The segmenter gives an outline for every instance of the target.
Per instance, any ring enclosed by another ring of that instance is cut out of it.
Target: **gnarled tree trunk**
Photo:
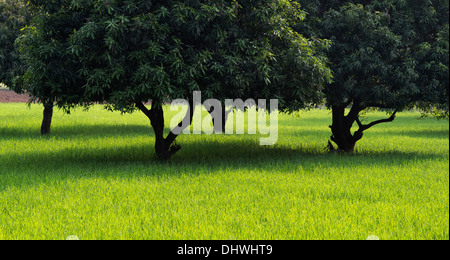
[[[162,106],[159,104],[153,104],[150,110],[146,108],[146,106],[141,102],[137,102],[136,107],[138,108],[150,119],[152,128],[153,128],[155,135],[155,151],[157,156],[162,160],[170,160],[172,156],[176,154],[180,149],[181,151],[181,146],[177,145],[175,141],[179,134],[176,134],[172,131],[165,139],[164,134],[164,112]],[[189,125],[191,125],[194,111],[195,107],[191,106],[187,113],[185,119],[177,126],[180,128],[188,126],[183,124],[184,121],[189,120]],[[178,132],[180,133],[185,129],[182,129]]]
[[[331,141],[332,141],[337,145],[340,152],[350,153],[354,152],[356,143],[361,140],[365,131],[370,128],[378,124],[389,122],[391,122],[395,119],[397,111],[394,112],[389,118],[381,120],[375,121],[367,125],[362,124],[359,118],[360,112],[367,108],[362,106],[357,102],[353,102],[352,108],[349,113],[345,115],[347,105],[335,106],[332,107],[332,112],[333,122],[330,127],[332,131]],[[359,129],[352,134],[351,129],[355,121],[358,125]],[[331,152],[332,151],[336,150],[330,142],[328,148]]]

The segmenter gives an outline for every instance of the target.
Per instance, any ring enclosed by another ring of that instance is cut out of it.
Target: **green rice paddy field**
[[[259,147],[259,135],[182,135],[177,141],[184,148],[169,162],[161,162],[155,159],[153,145],[154,137],[147,118],[141,112],[130,115],[108,112],[98,105],[86,112],[79,108],[69,116],[55,110],[51,136],[42,138],[39,133],[43,106],[33,105],[29,108],[24,104],[0,104],[0,239],[63,240],[73,234],[84,240],[167,240],[178,239],[283,240],[326,239],[363,240],[373,234],[384,240],[449,239],[449,122],[432,119],[417,120],[421,114],[412,112],[401,113],[393,123],[380,125],[368,130],[357,146],[357,152],[353,155],[328,154],[324,149],[330,136],[331,113],[326,110],[315,110],[297,115],[279,115],[279,143],[272,147]],[[369,114],[367,120],[386,117],[385,113],[375,112]],[[167,112],[167,125],[171,121]]]

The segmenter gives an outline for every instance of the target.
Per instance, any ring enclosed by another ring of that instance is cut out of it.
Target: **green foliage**
[[[13,0],[1,0],[0,3],[0,83],[4,83],[11,88],[13,87],[12,81],[14,76],[22,70],[22,65],[19,59],[19,54],[14,45],[16,39],[20,33],[20,29],[28,24],[28,23],[31,18],[31,13],[27,9],[23,1]]]
[[[42,6],[36,5],[30,5],[37,11],[30,25],[23,29],[23,34],[18,40],[18,46],[21,56],[22,61],[25,65],[26,69],[24,73],[15,78],[15,87],[23,90],[29,93],[33,100],[44,104],[49,103],[54,103],[68,112],[75,106],[83,103],[84,99],[82,86],[84,81],[78,74],[78,71],[81,67],[73,54],[68,51],[69,45],[68,39],[73,32],[73,28],[80,24],[83,20],[82,14],[70,14],[63,11],[63,8],[56,16],[51,16],[46,12],[54,9],[51,8],[57,3],[46,1],[46,5]],[[29,3],[35,3],[39,1],[30,1]]]
[[[352,2],[364,5],[365,12],[359,6],[359,14],[356,5],[350,4],[354,8],[349,8],[349,1],[298,1],[308,14],[306,21],[296,26],[297,30],[307,36],[313,36],[333,40],[333,47],[328,53],[331,62],[335,80],[327,89],[327,98],[329,105],[338,104],[349,104],[353,101],[362,101],[361,106],[371,105],[376,107],[394,109],[403,109],[417,104],[424,108],[435,107],[448,114],[449,91],[448,56],[448,31],[449,7],[448,0],[405,0],[397,1],[383,0],[371,1],[361,0]]]
[[[189,98],[194,90],[202,90],[205,98],[280,98],[281,110],[295,110],[311,106],[322,101],[320,94],[321,87],[330,80],[330,72],[325,65],[325,58],[315,54],[315,48],[326,46],[327,42],[318,40],[310,41],[292,30],[290,26],[305,15],[293,1],[87,1],[86,1],[29,1],[33,6],[41,8],[44,12],[35,19],[33,26],[27,29],[26,34],[21,40],[21,49],[29,68],[21,83],[34,97],[55,100],[62,107],[69,108],[75,104],[89,105],[93,102],[106,102],[110,109],[126,112],[133,111],[135,102],[145,102],[149,100],[159,103],[178,98]]]
[[[449,68],[448,70],[449,42],[448,34],[449,26],[449,4],[448,0],[415,0],[413,1],[378,1],[373,4],[374,8],[385,11],[389,16],[391,30],[402,37],[402,41],[403,47],[406,53],[416,64],[415,68],[419,76],[416,83],[420,91],[411,100],[426,112],[439,117],[443,116],[448,118],[449,94]]]
[[[329,37],[333,43],[332,48],[327,52],[334,75],[334,83],[327,88],[327,101],[330,107],[334,106],[352,103],[363,108],[374,107],[397,109],[402,109],[411,102],[411,97],[420,91],[415,84],[418,76],[415,70],[415,64],[412,60],[403,58],[401,37],[394,34],[389,28],[386,14],[378,12],[372,12],[360,5],[348,5],[335,12],[335,10],[328,12],[323,21],[323,33]]]
[[[419,45],[416,54],[416,58],[418,62],[418,68],[421,72],[420,82],[429,82],[422,88],[423,96],[416,105],[423,110],[426,114],[430,114],[438,118],[449,118],[449,28],[448,23],[437,33],[436,39],[432,43],[425,42]]]

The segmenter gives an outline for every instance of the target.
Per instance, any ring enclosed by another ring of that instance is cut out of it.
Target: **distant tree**
[[[322,56],[314,56],[314,44],[326,44],[319,41],[311,42],[292,30],[289,26],[303,14],[292,1],[253,0],[231,1],[220,0],[212,1],[122,1],[76,0],[49,1],[31,0],[30,4],[43,10],[20,40],[21,53],[27,64],[27,70],[18,81],[38,102],[52,101],[67,111],[78,105],[89,106],[96,102],[106,103],[108,109],[126,113],[140,110],[150,119],[155,135],[155,152],[161,159],[168,160],[181,148],[174,142],[178,135],[172,132],[165,138],[163,104],[174,99],[183,98],[191,101],[193,91],[202,90],[206,97],[235,98],[244,97],[261,98],[276,95],[298,107],[307,107],[321,99],[320,89],[329,79],[330,74]],[[185,116],[192,119],[193,108]],[[153,102],[150,109],[144,104],[149,101]]]

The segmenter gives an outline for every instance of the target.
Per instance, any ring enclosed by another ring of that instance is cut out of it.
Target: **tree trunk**
[[[362,139],[364,132],[374,126],[383,123],[393,122],[398,111],[397,109],[389,118],[375,121],[369,124],[364,125],[359,118],[359,113],[366,108],[362,106],[355,100],[350,111],[346,116],[345,113],[346,105],[338,106],[333,106],[332,109],[333,124],[330,126],[332,133],[331,140],[338,145],[338,151],[348,153],[353,153],[357,142]],[[355,121],[358,125],[359,129],[352,134],[351,129]],[[330,142],[328,146],[328,150],[332,151],[336,150]]]
[[[163,160],[170,160],[173,155],[179,151],[181,147],[177,145],[171,145],[176,140],[170,141],[164,138],[164,119],[163,108],[157,105],[153,106],[152,104],[152,108],[150,111],[153,115],[151,120],[151,124],[153,128],[155,135],[155,151],[158,157]]]
[[[351,129],[356,119],[351,118],[345,115],[345,106],[333,106],[332,111],[333,122],[331,126],[332,133],[331,140],[338,146],[338,150],[342,152],[350,153],[354,152],[356,142],[362,138],[357,138],[351,134]]]
[[[53,111],[53,103],[45,103],[44,106],[43,119],[41,127],[41,133],[42,135],[46,135],[50,134],[51,126]]]
[[[167,161],[181,149],[181,147],[175,143],[175,140],[179,135],[171,132],[166,139],[164,136],[164,112],[162,106],[156,104],[152,104],[152,109],[148,110],[143,103],[137,102],[136,107],[138,108],[150,119],[152,128],[153,128],[155,135],[155,150],[157,157],[162,160]],[[192,122],[192,117],[195,109],[191,106],[184,120],[179,125],[179,127],[184,127],[183,123],[189,116],[189,126]],[[180,132],[181,133],[184,129],[181,129]]]

